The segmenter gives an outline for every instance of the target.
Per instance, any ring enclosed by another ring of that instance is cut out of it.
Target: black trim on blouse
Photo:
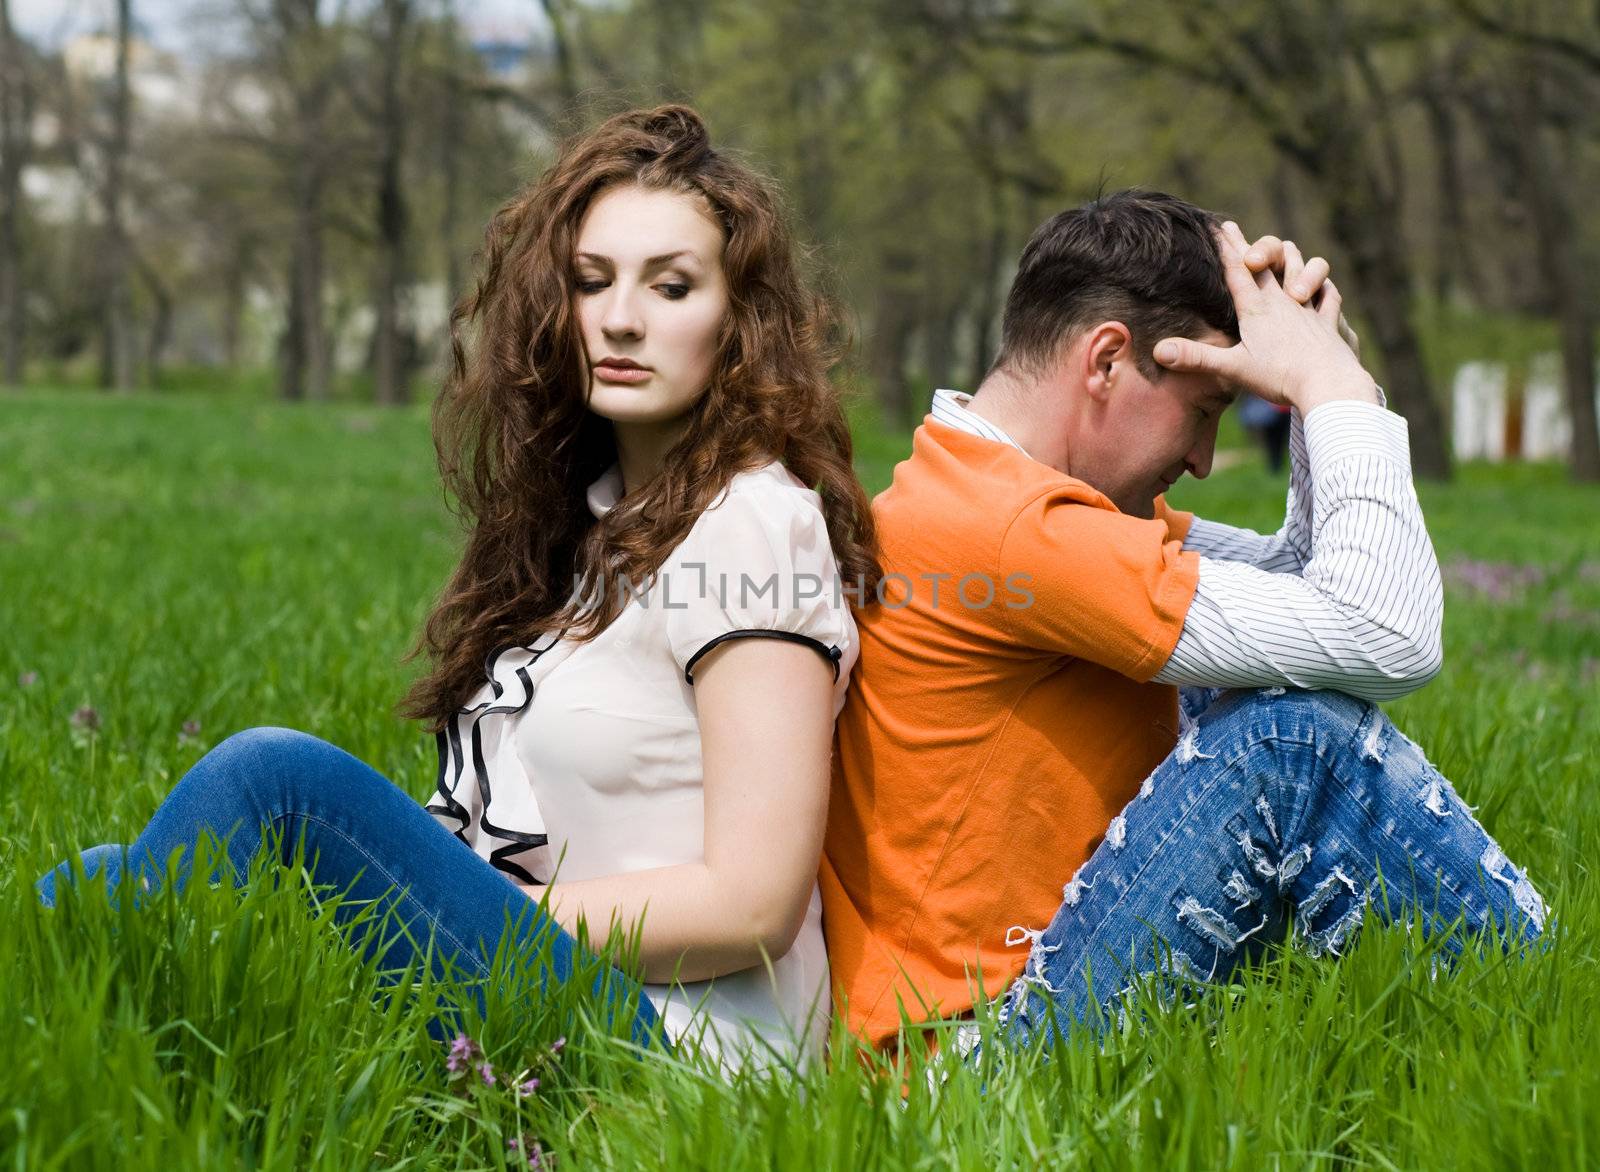
[[[711,639],[691,656],[684,668],[686,682],[693,687],[694,681],[692,674],[695,664],[709,652],[726,641],[742,638],[774,638],[795,643],[812,648],[829,661],[832,667],[835,683],[839,678],[842,652],[839,647],[826,645],[812,637],[788,631],[765,629],[738,629],[725,632]]]
[[[505,689],[494,676],[494,666],[500,655],[520,644],[506,644],[492,650],[486,658],[484,672],[493,694],[492,699],[472,708],[463,707],[437,735],[439,763],[436,791],[444,806],[426,805],[427,812],[449,816],[462,824],[454,833],[459,840],[470,845],[465,832],[470,823],[470,816],[464,806],[456,800],[446,782],[449,764],[453,764],[457,783],[464,775],[466,761],[461,739],[460,717],[472,717],[470,744],[474,776],[484,812],[489,808],[492,797],[479,723],[484,716],[495,714],[514,714],[525,709],[534,696],[528,668],[560,641],[563,631],[548,646],[533,651],[529,663],[515,672],[524,689],[524,698],[519,705],[499,705],[495,703],[504,695]],[[488,862],[497,869],[534,885],[544,885],[510,857],[548,845],[548,836],[503,828],[490,824],[480,811],[478,822],[482,831],[509,841],[507,845],[492,850]]]

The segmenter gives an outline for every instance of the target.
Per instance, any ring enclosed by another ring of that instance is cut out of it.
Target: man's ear
[[[1085,336],[1081,352],[1081,367],[1080,372],[1085,390],[1091,398],[1099,402],[1106,402],[1114,391],[1117,365],[1131,356],[1131,331],[1121,322],[1107,321],[1091,328]]]

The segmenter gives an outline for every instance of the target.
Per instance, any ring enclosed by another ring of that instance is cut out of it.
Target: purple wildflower
[[[479,1065],[478,1070],[484,1084],[490,1086],[496,1085],[497,1079],[490,1063],[486,1061]]]
[[[23,688],[27,688],[32,686],[38,682],[39,676],[36,671],[25,671],[18,676],[18,685]]]
[[[465,1034],[459,1034],[450,1043],[449,1054],[446,1061],[446,1070],[453,1075],[465,1071],[473,1061],[483,1056],[481,1049],[475,1041]]]
[[[563,1051],[567,1044],[567,1040],[564,1035],[555,1040],[549,1048],[549,1052],[552,1057],[558,1056]]]
[[[545,1151],[537,1139],[524,1135],[521,1139],[513,1138],[507,1141],[508,1151],[525,1151],[529,1169],[550,1168],[554,1163],[554,1155]]]
[[[531,1095],[537,1092],[540,1085],[540,1080],[536,1077],[532,1077],[517,1086],[518,1094],[527,1095]]]
[[[1548,572],[1537,566],[1463,558],[1454,558],[1443,566],[1444,578],[1450,586],[1495,602],[1510,602],[1545,581]]]
[[[92,732],[98,730],[101,725],[101,718],[96,709],[88,705],[80,706],[73,714],[70,721],[74,728]]]
[[[181,726],[181,735],[186,738],[193,739],[198,737],[201,731],[201,725],[199,721],[191,719],[183,722]]]

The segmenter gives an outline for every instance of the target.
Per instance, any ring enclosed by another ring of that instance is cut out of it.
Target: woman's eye
[[[588,294],[596,293],[606,288],[608,283],[602,280],[590,278],[588,279],[579,279],[577,282],[577,288],[581,293]]]
[[[689,285],[678,283],[667,283],[655,286],[663,296],[670,300],[682,299],[689,291]]]

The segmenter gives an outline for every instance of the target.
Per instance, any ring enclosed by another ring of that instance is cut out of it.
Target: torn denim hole
[[[1127,832],[1126,819],[1124,815],[1118,814],[1110,823],[1107,831],[1106,840],[1113,852],[1120,851],[1125,844]]]
[[[1281,846],[1281,841],[1270,803],[1265,794],[1258,794],[1254,803],[1255,810],[1261,817],[1274,845]]]
[[[1381,765],[1383,760],[1384,719],[1379,711],[1373,706],[1372,713],[1372,723],[1363,741],[1362,752],[1365,759]]]
[[[1144,780],[1141,784],[1139,791],[1139,797],[1144,798],[1148,798],[1153,791],[1155,774],[1153,771]]]
[[[1268,697],[1278,697],[1286,694],[1287,688],[1280,686],[1274,686],[1263,689],[1263,694]]]
[[[1537,930],[1543,931],[1547,910],[1543,899],[1522,871],[1511,863],[1500,847],[1491,839],[1480,859],[1480,865],[1489,877],[1505,885],[1511,891],[1514,904],[1534,925]]]
[[[1335,866],[1334,870],[1319,883],[1299,906],[1297,913],[1297,928],[1307,941],[1310,954],[1318,957],[1342,945],[1342,938],[1335,930],[1348,931],[1349,925],[1345,923],[1351,913],[1347,911],[1334,924],[1320,932],[1312,930],[1312,921],[1320,913],[1343,891],[1355,896],[1357,908],[1363,907],[1365,902],[1360,888],[1340,867]]]
[[[1252,885],[1239,870],[1233,868],[1223,887],[1223,894],[1235,903],[1237,910],[1258,902],[1261,894],[1260,890]]]
[[[1441,818],[1449,816],[1450,812],[1442,774],[1430,767],[1428,771],[1428,781],[1421,796],[1424,807],[1432,814]]]
[[[1179,764],[1188,764],[1195,760],[1205,760],[1214,759],[1215,755],[1202,753],[1198,750],[1197,741],[1199,730],[1199,722],[1195,720],[1181,738],[1176,748],[1176,759]]]
[[[1278,873],[1266,850],[1251,837],[1242,819],[1236,816],[1226,824],[1226,830],[1234,837],[1251,868],[1258,877],[1265,880],[1273,879]]]
[[[1367,901],[1363,898],[1356,900],[1348,910],[1324,931],[1311,937],[1311,950],[1314,955],[1340,955],[1350,936],[1362,921]]]
[[[1181,892],[1174,902],[1179,923],[1183,924],[1220,951],[1228,953],[1234,952],[1240,942],[1259,931],[1267,924],[1265,915],[1260,924],[1242,934],[1238,933],[1225,915],[1200,903],[1196,898]]]
[[[1286,855],[1279,866],[1277,877],[1280,892],[1285,892],[1293,882],[1309,863],[1312,857],[1313,849],[1310,844],[1303,844]]]

